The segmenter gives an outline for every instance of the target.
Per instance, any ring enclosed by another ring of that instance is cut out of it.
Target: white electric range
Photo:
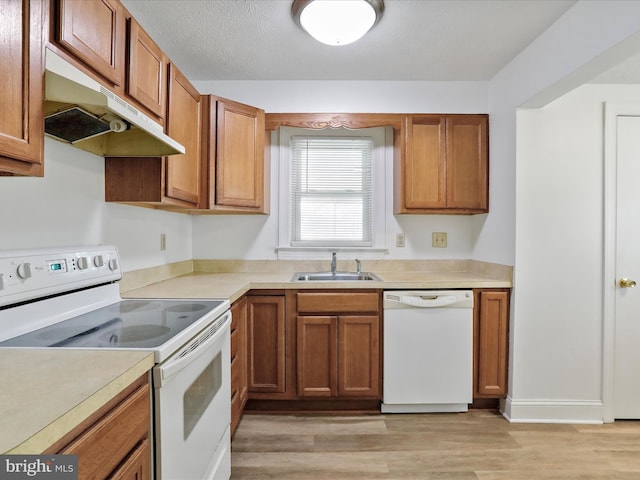
[[[15,251],[0,251],[0,348],[132,349],[153,352],[156,364],[152,371],[154,422],[154,479],[194,480],[207,479],[228,480],[230,476],[230,329],[231,317],[228,300],[204,299],[121,299],[117,282],[123,277],[116,247],[99,246]]]

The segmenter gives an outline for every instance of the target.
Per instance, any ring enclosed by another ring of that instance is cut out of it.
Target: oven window
[[[183,399],[184,439],[186,440],[213,399],[222,386],[222,353],[219,353],[208,365],[193,383],[189,387],[184,394]]]

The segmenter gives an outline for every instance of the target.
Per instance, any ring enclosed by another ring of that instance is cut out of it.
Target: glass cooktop
[[[105,348],[138,348],[145,349],[158,347],[220,306],[225,301],[219,300],[211,301],[189,300],[124,300],[5,341],[0,343],[0,347],[70,347]]]

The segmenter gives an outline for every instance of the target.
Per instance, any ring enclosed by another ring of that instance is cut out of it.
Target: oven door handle
[[[205,352],[212,345],[228,332],[232,317],[230,311],[226,311],[214,324],[208,327],[166,362],[157,366],[154,370],[154,382],[159,388],[168,382],[170,378],[187,366],[191,362]]]

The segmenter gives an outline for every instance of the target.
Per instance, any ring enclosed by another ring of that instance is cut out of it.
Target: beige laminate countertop
[[[345,289],[354,288],[397,289],[501,288],[511,288],[510,280],[469,272],[373,272],[383,281],[327,281],[291,282],[293,272],[264,272],[220,273],[193,272],[191,273],[130,290],[122,293],[123,297],[134,298],[226,298],[233,302],[252,289],[324,289],[328,288]]]
[[[153,366],[153,354],[148,352],[91,350],[6,348],[0,350],[0,446],[0,453],[15,454],[39,454],[100,408]]]

